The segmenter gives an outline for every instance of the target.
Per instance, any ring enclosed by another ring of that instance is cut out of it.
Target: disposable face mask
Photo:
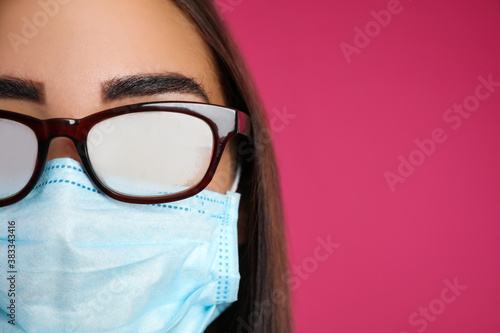
[[[230,192],[225,195],[205,190],[194,197],[172,203],[155,205],[137,205],[118,202],[96,191],[78,163],[70,159],[57,159],[48,162],[44,173],[35,189],[19,203],[0,209],[0,252],[3,256],[0,283],[0,303],[3,313],[0,318],[0,332],[201,332],[232,302],[236,301],[239,282],[237,225],[239,194]]]

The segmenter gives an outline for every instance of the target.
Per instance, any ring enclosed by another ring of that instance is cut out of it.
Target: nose
[[[58,158],[70,158],[75,160],[81,163],[81,161],[74,144],[70,139],[62,137],[57,137],[51,141],[49,148],[47,157],[47,161]]]

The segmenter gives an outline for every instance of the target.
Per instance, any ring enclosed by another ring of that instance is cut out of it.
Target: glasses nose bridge
[[[81,129],[82,125],[79,119],[65,118],[53,118],[42,121],[43,125],[45,140],[45,153],[48,160],[63,157],[68,157],[81,162],[81,143],[85,135]],[[73,146],[63,141],[55,140],[58,142],[53,142],[53,140],[59,138],[67,138],[73,142]]]
[[[65,137],[70,139],[74,142],[80,141],[82,136],[79,130],[80,126],[80,122],[78,119],[64,118],[55,118],[43,121],[43,125],[45,133],[46,138],[50,141],[55,138],[60,137]]]

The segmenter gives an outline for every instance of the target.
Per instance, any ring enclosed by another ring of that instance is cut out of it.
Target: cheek
[[[230,142],[226,148],[224,152],[215,174],[212,180],[206,189],[224,194],[231,189],[234,181],[237,167],[237,162],[235,146],[233,142]]]

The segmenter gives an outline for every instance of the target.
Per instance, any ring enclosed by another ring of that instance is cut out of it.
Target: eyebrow
[[[193,79],[177,73],[171,74],[156,74],[134,75],[123,77],[118,77],[105,82],[102,87],[102,100],[106,102],[114,101],[131,97],[146,96],[151,96],[164,93],[176,93],[191,94],[202,98],[207,102],[209,102],[206,92],[201,85]]]
[[[45,98],[44,85],[41,83],[21,78],[16,78],[5,76],[0,76],[0,99],[12,99],[23,100],[37,103],[42,104],[45,102]]]
[[[102,101],[106,102],[117,101],[122,99],[134,97],[149,96],[165,93],[176,93],[191,94],[202,98],[204,101],[209,102],[206,92],[201,85],[196,80],[177,73],[170,74],[153,74],[133,75],[122,77],[117,77],[104,82],[101,87],[102,95]],[[0,76],[0,99],[13,99],[34,102],[38,104],[45,104],[45,95],[44,84],[27,79],[4,76]]]

